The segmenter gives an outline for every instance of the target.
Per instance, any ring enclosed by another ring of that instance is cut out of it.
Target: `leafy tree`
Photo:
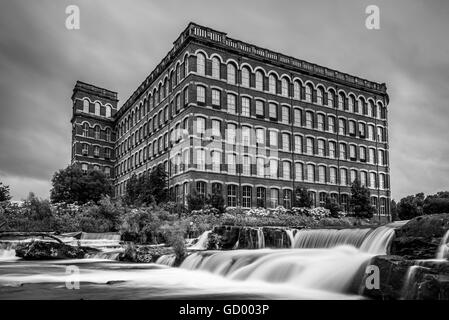
[[[112,187],[110,181],[103,172],[96,170],[90,170],[84,173],[79,166],[72,165],[60,170],[53,175],[52,182],[53,187],[51,190],[50,198],[53,203],[63,202],[68,203],[76,203],[83,204],[91,201],[98,202],[103,195],[110,195],[112,191]]]
[[[168,201],[167,174],[161,164],[151,171],[149,175],[144,174],[138,178],[134,175],[131,176],[126,185],[125,202],[129,204],[139,205],[144,204],[148,205],[154,202],[158,204]]]
[[[220,211],[220,213],[223,213],[225,209],[225,204],[223,196],[221,190],[214,190],[212,194],[213,195],[209,195],[207,201],[206,199],[206,203],[210,205]]]
[[[424,197],[424,193],[419,193],[414,196],[410,195],[401,199],[397,205],[397,210],[398,218],[402,220],[407,220],[413,218],[417,216],[423,215],[423,207],[425,198]]]
[[[188,210],[190,211],[195,210],[199,210],[203,208],[206,203],[206,200],[204,196],[198,194],[195,189],[194,189],[192,193],[188,194],[187,197]]]
[[[0,202],[7,201],[11,200],[12,197],[10,195],[10,187],[6,185],[2,185],[4,184],[1,182],[0,183]]]
[[[307,189],[301,188],[302,187],[297,187],[297,189],[295,191],[294,206],[297,207],[303,207],[310,208],[312,205],[312,200],[309,196]]]
[[[432,195],[428,195],[425,199],[423,205],[423,213],[426,214],[445,213],[449,213],[449,192],[447,191],[441,191],[436,194]]]
[[[395,221],[399,219],[398,214],[398,210],[397,208],[398,206],[395,200],[392,199],[390,203],[391,213],[391,217],[392,221]]]
[[[341,209],[337,202],[329,196],[326,197],[326,202],[324,208],[330,210],[331,217],[338,217],[338,213],[342,210]]]
[[[367,187],[361,185],[357,178],[351,185],[351,191],[350,206],[353,212],[354,216],[361,218],[372,218],[376,210],[374,206],[371,205],[370,198],[370,193]]]

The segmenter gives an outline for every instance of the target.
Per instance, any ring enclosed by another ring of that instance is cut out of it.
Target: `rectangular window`
[[[270,134],[270,146],[273,147],[277,147],[278,145],[278,132],[273,130],[271,130],[269,134]]]
[[[215,89],[213,89],[212,92],[212,105],[216,106],[220,106],[221,104],[221,92],[219,90]]]
[[[228,173],[231,174],[236,174],[236,155],[234,154],[229,154],[227,155],[228,161]]]
[[[243,97],[242,100],[242,110],[241,115],[247,117],[251,116],[250,115],[250,99],[245,97]]]
[[[270,178],[275,179],[279,178],[278,177],[278,164],[277,160],[273,159],[270,159],[269,163],[270,173]]]
[[[340,184],[344,186],[347,185],[347,170],[345,169],[340,169]]]
[[[236,99],[235,95],[229,94],[227,96],[227,109],[229,113],[234,114],[236,113]]]
[[[296,163],[295,166],[295,177],[296,181],[302,181],[303,179],[303,164],[301,163]]]
[[[236,142],[236,125],[234,124],[228,124],[227,133],[227,137],[228,143],[233,144],[233,146]]]
[[[279,190],[277,189],[271,189],[270,196],[270,204],[271,208],[276,208],[278,206],[279,202]]]
[[[286,133],[283,133],[282,136],[282,140],[283,146],[282,146],[284,151],[290,151],[290,135]]]
[[[201,86],[197,86],[197,102],[205,103],[205,88]]]
[[[263,117],[264,115],[264,103],[262,101],[258,100],[256,100],[256,115],[259,116]]]
[[[262,187],[257,187],[257,191],[256,195],[257,199],[257,207],[260,207],[265,208],[266,204],[266,189]]]
[[[282,122],[286,124],[289,124],[290,122],[290,108],[286,106],[283,106],[282,109]]]
[[[212,154],[212,170],[215,172],[220,172],[221,158],[221,153],[217,151],[213,151]]]
[[[236,207],[237,205],[236,201],[237,199],[237,194],[236,189],[237,189],[236,185],[228,185],[228,192],[227,203],[228,207]]]
[[[290,163],[286,161],[284,161],[283,164],[283,179],[288,180],[290,180],[290,175],[291,175],[290,171],[291,167],[290,168]]]
[[[317,119],[317,124],[318,130],[322,131],[326,130],[324,128],[324,116],[322,114],[318,114]]]
[[[333,117],[329,117],[328,120],[328,128],[329,132],[330,132],[334,133],[335,131],[335,118]]]
[[[313,114],[311,112],[307,112],[306,115],[306,127],[309,128],[313,128]]]
[[[199,116],[196,120],[197,126],[197,134],[200,135],[204,135],[205,133],[205,119],[200,117]]]
[[[243,163],[242,170],[242,174],[245,175],[249,176],[251,174],[250,169],[250,157],[248,156],[243,156]]]
[[[294,146],[295,153],[302,153],[302,137],[300,136],[295,136],[294,139],[295,148]]]
[[[263,158],[257,158],[257,165],[256,163],[257,169],[257,176],[260,177],[264,177],[265,175],[265,163]]]
[[[261,145],[265,144],[265,133],[264,129],[260,128],[256,129],[256,140],[257,144],[263,144]]]
[[[212,120],[212,135],[216,137],[220,137],[221,135],[220,124],[221,124],[219,120]]]
[[[277,105],[272,103],[270,103],[269,106],[269,117],[272,119],[277,119]]]
[[[198,170],[205,171],[205,150],[201,149],[198,149],[197,152],[197,166]]]
[[[249,146],[250,144],[250,128],[246,126],[243,126],[242,129],[242,144],[245,146]]]
[[[301,126],[301,111],[297,109],[294,109],[294,125],[297,126]]]
[[[313,138],[307,138],[306,143],[306,150],[307,154],[312,155],[314,154],[314,142]]]
[[[250,208],[251,206],[251,201],[252,191],[251,187],[247,186],[243,186],[242,191],[242,207],[246,208]]]

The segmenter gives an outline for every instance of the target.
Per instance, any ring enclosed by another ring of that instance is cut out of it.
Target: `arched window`
[[[275,76],[272,73],[269,77],[269,92],[273,94],[276,94],[277,90],[276,89],[276,84],[277,80]]]
[[[279,190],[274,188],[273,188],[271,189],[270,190],[270,207],[272,208],[276,208],[278,206],[279,202]]]
[[[242,86],[246,87],[250,87],[250,72],[249,68],[245,67],[243,67],[242,70]]]
[[[344,93],[340,92],[338,96],[338,109],[340,110],[344,110],[344,105],[345,97]]]
[[[198,53],[197,58],[197,73],[201,75],[205,75],[206,63],[206,58],[204,54],[202,53]]]
[[[313,86],[309,83],[307,83],[305,89],[305,100],[308,102],[312,102],[312,98]]]
[[[289,94],[289,83],[287,79],[286,78],[282,78],[281,81],[281,92],[282,96],[283,96],[287,97]]]
[[[322,105],[323,105],[324,89],[322,87],[318,87],[317,92],[317,104]]]
[[[355,111],[354,107],[355,103],[355,99],[354,96],[350,95],[348,101],[348,110],[349,112],[353,112]]]
[[[101,109],[100,104],[99,102],[95,102],[95,115],[98,115],[99,117],[100,113],[100,107]]]
[[[227,82],[231,84],[235,84],[236,82],[236,68],[234,64],[230,63],[227,66]]]
[[[295,99],[300,100],[301,98],[301,86],[299,81],[294,81],[293,94],[293,95]]]
[[[235,185],[228,185],[227,190],[227,203],[228,207],[236,207],[237,205],[237,186]]]
[[[111,118],[111,107],[110,106],[106,106],[106,112],[105,116],[109,118],[110,116]]]
[[[331,90],[329,90],[327,94],[328,104],[329,107],[334,107],[334,92]]]
[[[284,161],[283,164],[283,178],[287,180],[290,180],[290,172],[291,168],[290,166],[290,162],[286,161]]]
[[[337,168],[333,167],[331,167],[329,173],[329,182],[332,184],[337,184]]]
[[[258,70],[259,71],[256,71],[255,81],[256,89],[259,90],[263,90],[263,75],[262,71]]]
[[[212,60],[212,77],[216,79],[220,79],[220,61],[217,57],[213,57]]]
[[[96,140],[100,139],[100,128],[99,126],[95,126],[95,130],[94,131],[95,135],[95,139],[98,139]]]
[[[257,187],[256,192],[256,203],[257,207],[260,207],[265,208],[266,206],[266,189],[263,187]]]
[[[306,127],[309,128],[313,128],[314,126],[313,116],[313,112],[311,111],[307,111],[306,114]]]
[[[83,131],[82,135],[85,137],[88,137],[89,135],[89,125],[86,123],[84,123],[83,126]]]
[[[306,153],[310,155],[313,155],[314,153],[314,139],[310,137],[309,136],[306,140]]]
[[[340,168],[340,184],[344,186],[348,185],[347,184],[347,169],[342,168],[341,170]]]
[[[89,100],[85,99],[83,101],[83,112],[88,113],[89,113]]]
[[[196,189],[198,196],[203,197],[205,197],[206,193],[206,183],[203,181],[197,181],[196,184]]]

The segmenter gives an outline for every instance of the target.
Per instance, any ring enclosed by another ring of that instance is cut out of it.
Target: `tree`
[[[299,187],[296,188],[295,193],[294,206],[297,207],[301,207],[310,208],[312,205],[312,199],[310,198],[308,193],[306,189]]]
[[[370,198],[370,193],[367,187],[361,185],[357,178],[351,185],[351,191],[350,206],[353,212],[354,216],[361,218],[372,218],[376,210],[374,206],[371,205]]]
[[[53,203],[63,202],[68,203],[76,203],[83,204],[91,201],[98,202],[103,195],[110,195],[112,191],[111,183],[104,173],[98,170],[88,170],[87,172],[83,172],[79,166],[71,165],[64,169],[62,169],[55,173],[52,178],[52,186],[50,197]]]
[[[148,205],[154,202],[158,204],[168,201],[167,174],[162,165],[159,165],[151,171],[149,175],[145,174],[137,178],[135,174],[131,176],[126,185],[126,190],[124,199],[127,204],[139,205],[144,204]]]
[[[447,191],[441,191],[436,194],[432,195],[428,195],[425,199],[423,203],[423,213],[425,214],[444,213],[449,213],[449,192]]]
[[[4,184],[1,182],[0,183],[0,202],[7,201],[11,200],[12,197],[10,195],[10,187],[6,185],[2,185]]]
[[[204,206],[206,204],[206,200],[204,196],[202,195],[198,195],[197,191],[194,189],[191,193],[187,195],[187,200],[188,210],[190,211],[197,210],[201,210]]]
[[[330,210],[330,213],[331,217],[338,217],[338,213],[342,210],[341,209],[337,202],[329,196],[326,197],[326,202],[324,208]]]
[[[395,200],[393,198],[390,203],[391,213],[391,220],[394,221],[398,220],[399,219],[398,214],[398,206]]]
[[[397,205],[397,212],[399,220],[407,220],[413,218],[417,216],[423,215],[424,193],[419,193],[414,196],[410,195],[401,199]]]

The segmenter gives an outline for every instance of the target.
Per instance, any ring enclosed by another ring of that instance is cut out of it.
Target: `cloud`
[[[449,188],[447,126],[449,115],[446,104],[449,99],[449,44],[442,39],[447,38],[449,5],[446,1],[349,1],[270,1],[266,0],[228,1],[105,1],[74,0],[57,2],[49,0],[29,1],[19,0],[3,3],[0,15],[0,177],[5,183],[9,183],[16,198],[26,197],[28,191],[36,191],[41,197],[48,197],[49,180],[54,171],[66,166],[70,160],[71,126],[71,93],[77,79],[118,91],[122,104],[172,47],[173,42],[191,20],[228,33],[228,36],[375,81],[386,82],[391,99],[389,109],[392,195],[396,198],[422,191],[429,193]],[[376,3],[381,9],[381,30],[369,31],[364,26],[365,6]],[[69,31],[64,27],[66,5],[77,4],[81,11],[81,30]]]

